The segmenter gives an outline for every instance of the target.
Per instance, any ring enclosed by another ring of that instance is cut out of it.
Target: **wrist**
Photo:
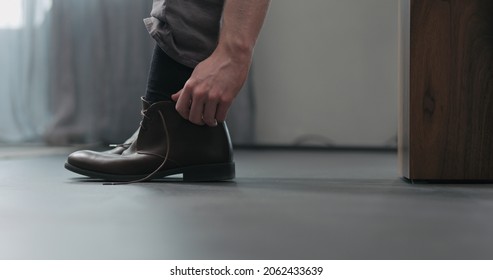
[[[232,60],[240,62],[250,62],[253,55],[254,45],[244,40],[236,38],[224,38],[224,37],[220,39],[218,46],[216,50],[225,54],[229,56]]]

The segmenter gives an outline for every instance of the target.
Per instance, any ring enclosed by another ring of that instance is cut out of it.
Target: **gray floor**
[[[59,151],[54,155],[39,154],[35,156],[9,157],[0,158],[0,258],[5,259],[397,259],[493,259],[493,188],[489,185],[411,185],[397,178],[396,157],[393,153],[297,151],[251,151],[241,150],[236,152],[237,181],[228,183],[194,184],[175,182],[142,183],[131,185],[110,186],[84,179],[63,169],[64,157]]]

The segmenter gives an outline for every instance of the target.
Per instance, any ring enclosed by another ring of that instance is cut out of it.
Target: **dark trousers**
[[[171,95],[182,89],[185,83],[189,78],[193,72],[193,68],[190,68],[179,63],[170,58],[160,47],[155,45],[148,77],[146,95],[145,97],[147,101],[151,103],[159,101],[167,101],[171,100]]]

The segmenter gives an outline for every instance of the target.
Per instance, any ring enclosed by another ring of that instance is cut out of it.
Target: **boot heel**
[[[190,167],[183,171],[183,180],[186,181],[204,182],[207,181],[220,181],[231,180],[235,178],[235,166],[234,162],[230,162],[232,163],[215,164],[196,166]]]

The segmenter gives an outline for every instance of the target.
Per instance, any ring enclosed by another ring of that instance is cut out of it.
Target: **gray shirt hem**
[[[173,42],[173,36],[170,31],[163,27],[165,23],[161,22],[158,18],[150,17],[143,20],[147,30],[150,35],[156,42],[159,47],[171,58],[179,63],[191,68],[195,68],[200,61],[195,60],[187,57],[182,54],[180,54],[175,50],[177,49]]]

